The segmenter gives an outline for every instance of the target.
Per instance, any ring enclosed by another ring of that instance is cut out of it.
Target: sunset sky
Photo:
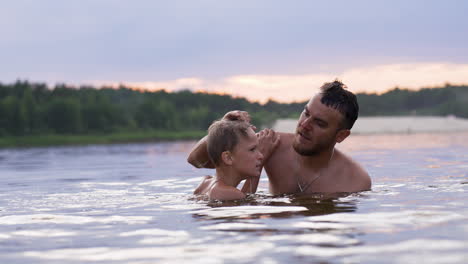
[[[0,83],[10,83],[18,79],[36,82],[103,85],[120,83],[151,89],[164,89],[171,91],[186,89],[232,94],[263,102],[271,98],[282,102],[301,101],[310,97],[322,83],[338,77],[354,92],[383,92],[396,86],[407,88],[431,87],[447,83],[468,84],[468,1],[302,1],[248,0],[226,1],[207,0],[165,1],[137,0],[133,1],[103,0],[62,1],[50,0],[2,1],[0,12]]]

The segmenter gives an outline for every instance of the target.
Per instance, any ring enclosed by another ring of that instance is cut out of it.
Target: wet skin
[[[243,180],[251,178],[259,178],[261,173],[263,161],[263,155],[258,148],[258,139],[252,128],[248,128],[246,137],[241,136],[239,142],[232,151],[224,151],[221,156],[221,163],[216,168],[216,176],[205,176],[201,184],[195,189],[194,194],[205,195],[210,199],[223,200],[233,200],[245,198],[245,194],[248,190],[241,191],[236,188],[239,183]]]
[[[280,142],[264,165],[269,178],[271,194],[300,193],[312,193],[321,192],[325,193],[348,192],[356,192],[370,189],[371,181],[367,172],[356,162],[335,148],[335,144],[343,141],[351,132],[346,129],[340,129],[343,117],[341,113],[335,109],[320,103],[321,96],[317,95],[308,102],[300,116],[295,134],[289,133],[280,133]],[[300,186],[307,187],[301,191]]]

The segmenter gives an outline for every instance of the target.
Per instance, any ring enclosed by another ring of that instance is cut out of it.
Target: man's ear
[[[336,136],[336,141],[337,143],[341,143],[343,141],[350,135],[351,131],[348,129],[343,129],[339,131]]]
[[[232,165],[232,157],[230,151],[224,151],[223,153],[222,151],[221,157],[222,161],[227,165]]]

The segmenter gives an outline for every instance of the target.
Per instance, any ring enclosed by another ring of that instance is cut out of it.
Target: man
[[[272,194],[309,193],[330,193],[363,191],[371,189],[371,180],[368,174],[360,165],[340,151],[335,148],[336,143],[342,142],[350,135],[350,131],[358,116],[359,107],[355,95],[345,89],[346,87],[342,82],[337,81],[326,83],[321,87],[321,91],[308,102],[300,116],[295,133],[276,133],[270,129],[263,130],[258,134],[259,140],[259,147],[264,157],[264,166],[269,179],[269,189]],[[206,145],[202,139],[189,156],[188,161],[196,167],[211,167],[205,153]],[[223,118],[233,120],[250,121],[245,112],[230,113]],[[247,181],[243,189],[256,189],[259,182]]]

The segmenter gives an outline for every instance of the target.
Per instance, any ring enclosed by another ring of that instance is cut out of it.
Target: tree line
[[[298,104],[281,104],[270,100],[264,105],[250,102],[244,98],[235,98],[231,96],[201,93],[193,93],[187,90],[173,93],[169,93],[162,90],[153,92],[136,90],[123,86],[118,88],[102,87],[98,89],[90,86],[73,87],[62,84],[51,87],[41,83],[32,83],[25,81],[18,81],[12,84],[0,84],[0,136],[8,136],[35,135],[51,133],[64,134],[85,134],[118,132],[123,131],[127,132],[149,130],[181,131],[188,130],[206,130],[213,120],[221,118],[227,111],[235,109],[245,110],[251,114],[252,122],[258,126],[268,126],[278,118],[286,118],[292,113],[298,112],[302,105]]]
[[[102,87],[98,89],[91,86],[76,87],[60,84],[50,87],[41,83],[31,83],[27,81],[17,81],[12,84],[0,84],[0,136],[38,135],[51,133],[62,134],[80,134],[107,133],[123,131],[162,130],[167,131],[206,130],[213,120],[221,118],[227,111],[238,109],[248,111],[252,117],[252,122],[258,126],[270,126],[277,118],[297,118],[302,110],[306,102],[284,104],[271,100],[262,105],[256,102],[251,102],[244,98],[237,98],[227,95],[200,93],[194,93],[187,90],[171,93],[162,90],[153,92],[136,90],[123,86],[118,88]],[[468,119],[468,86],[457,86],[447,85],[443,87],[412,91],[396,88],[384,94],[357,94],[361,116],[380,115],[446,115],[451,114]]]
[[[468,118],[468,86],[464,85],[456,85],[446,84],[445,86],[436,88],[423,88],[416,91],[405,89],[395,88],[381,95],[373,94],[357,94],[358,100],[360,107],[360,115],[365,116],[408,115],[424,115],[443,116],[452,115],[464,118]]]

